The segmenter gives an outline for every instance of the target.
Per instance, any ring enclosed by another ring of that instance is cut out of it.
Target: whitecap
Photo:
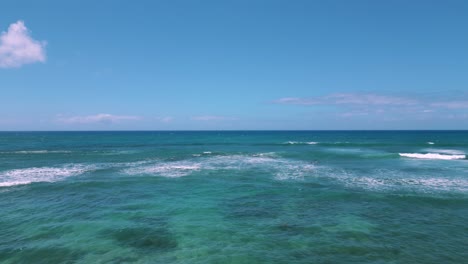
[[[384,178],[362,177],[356,177],[352,179],[348,179],[347,184],[352,185],[363,187],[370,189],[379,190],[388,190],[411,189],[424,192],[431,191],[457,191],[466,192],[468,189],[468,181],[464,179],[456,178],[430,177],[426,178],[420,177],[394,178]]]
[[[9,182],[0,182],[0,187],[8,187],[18,185],[24,185],[29,184],[32,182],[30,181],[11,181]]]
[[[306,162],[274,157],[269,153],[262,153],[250,155],[225,155],[204,157],[200,156],[186,160],[180,161],[158,161],[151,164],[124,169],[123,172],[130,175],[154,175],[166,177],[180,177],[189,175],[195,172],[215,170],[259,170],[272,175],[277,179],[283,180],[288,179],[297,179],[302,178],[306,175],[311,173],[315,166]]]
[[[444,160],[448,160],[465,159],[466,157],[466,155],[451,155],[435,153],[425,153],[427,154],[419,153],[399,153],[400,156],[404,157],[420,159],[431,159]]]
[[[462,150],[446,149],[442,149],[428,148],[423,151],[425,151],[433,153],[449,154],[452,155],[465,155],[465,152],[461,151]]]
[[[320,177],[332,179],[350,188],[361,188],[369,190],[381,192],[392,191],[408,191],[408,190],[420,192],[468,192],[468,180],[458,176],[448,176],[444,174],[441,175],[434,172],[429,175],[417,175],[399,170],[391,169],[376,169],[363,175],[359,172],[327,167],[318,167],[316,175]],[[454,170],[452,174],[458,175],[461,170]]]
[[[28,151],[22,150],[24,151],[16,151],[13,153],[18,154],[41,154],[48,153],[48,151],[46,150],[32,150]]]
[[[436,144],[433,142],[427,142],[427,144],[432,145]]]
[[[67,178],[71,176],[75,176],[86,172],[93,169],[92,167],[83,165],[76,164],[73,164],[60,167],[35,167],[19,169],[14,169],[6,171],[0,173],[0,187],[12,186],[16,185],[29,184],[35,182],[55,182]]]
[[[123,170],[124,173],[131,175],[138,175],[142,174],[147,175],[154,175],[154,174],[166,177],[180,177],[188,175],[194,171],[202,169],[201,168],[200,164],[188,161],[175,161],[173,162],[158,162],[154,164],[136,167],[130,168]]]
[[[264,153],[252,154],[253,157],[269,157],[273,158],[278,156],[276,152],[266,152]]]
[[[70,153],[73,151],[61,150],[19,150],[19,151],[1,152],[0,153],[5,154],[39,154],[56,153]]]
[[[307,142],[295,141],[286,141],[288,142],[284,142],[283,144],[290,145],[314,145],[319,143],[317,142],[311,141]]]

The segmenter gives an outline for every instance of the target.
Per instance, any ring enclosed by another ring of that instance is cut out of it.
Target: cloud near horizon
[[[431,106],[438,107],[442,107],[452,109],[459,109],[468,108],[468,100],[464,100],[466,101],[452,101],[436,102],[431,104]]]
[[[277,104],[298,105],[310,106],[319,105],[327,105],[344,106],[357,108],[361,107],[391,107],[416,109],[423,108],[425,112],[433,112],[433,108],[458,109],[468,108],[468,100],[450,100],[440,101],[439,97],[437,100],[427,98],[424,100],[408,97],[402,97],[382,95],[366,93],[335,93],[326,96],[316,97],[308,97],[304,98],[296,97],[286,97],[275,100],[272,102]]]
[[[465,100],[462,94],[460,100],[444,100],[443,98],[425,97],[422,99],[414,97],[402,97],[365,93],[337,93],[324,96],[300,98],[298,97],[286,97],[275,100],[273,103],[286,105],[317,106],[334,106],[336,116],[344,118],[356,117],[377,116],[394,119],[418,118],[423,119],[430,117],[460,119],[466,119],[466,115],[459,112],[468,108],[468,100]]]
[[[213,116],[208,115],[204,116],[197,116],[191,117],[191,120],[200,121],[216,121],[237,120],[237,118],[221,116]]]
[[[17,68],[23,65],[39,62],[46,62],[46,57],[45,50],[46,42],[34,40],[30,35],[30,31],[26,27],[23,21],[20,20],[15,23],[11,24],[6,32],[2,32],[0,36],[0,68]]]
[[[166,116],[164,117],[155,117],[155,119],[159,121],[164,123],[168,123],[174,120],[174,118],[170,116]]]
[[[300,98],[294,97],[281,98],[274,101],[274,103],[282,104],[303,105],[409,105],[415,105],[419,102],[413,99],[401,97],[390,96],[386,96],[374,94],[364,94],[342,93],[336,93],[325,96],[319,97]]]
[[[105,124],[117,123],[123,121],[135,121],[140,120],[143,118],[138,116],[116,115],[102,113],[100,114],[84,116],[73,116],[69,117],[59,116],[57,119],[58,122],[66,124],[94,124],[98,123]]]

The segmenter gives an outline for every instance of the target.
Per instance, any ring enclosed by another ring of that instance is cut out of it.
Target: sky
[[[124,1],[112,0],[28,1],[1,1],[0,21],[0,130],[309,130],[404,129],[468,129],[468,0],[420,1],[308,0],[186,0]]]

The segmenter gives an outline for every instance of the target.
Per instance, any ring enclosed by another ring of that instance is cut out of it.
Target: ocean
[[[468,131],[162,131],[136,132],[0,132],[0,263],[6,263],[468,263]]]

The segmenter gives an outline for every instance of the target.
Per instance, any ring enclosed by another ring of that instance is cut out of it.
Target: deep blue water
[[[0,263],[468,263],[468,131],[257,131],[175,132],[0,132]]]

